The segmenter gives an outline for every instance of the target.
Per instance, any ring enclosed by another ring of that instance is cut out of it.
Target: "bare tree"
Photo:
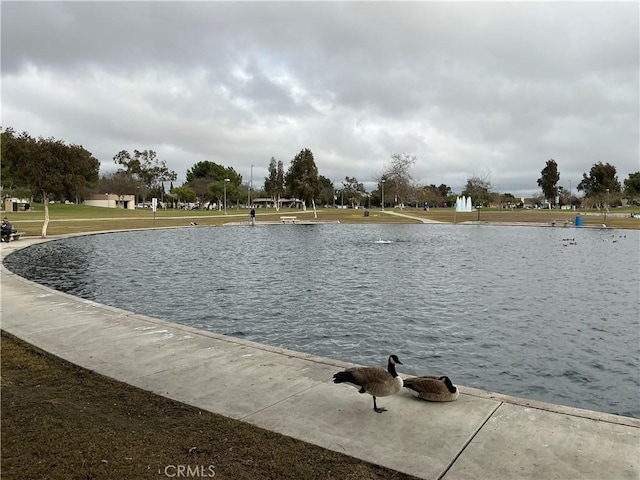
[[[494,194],[492,191],[492,185],[490,179],[490,172],[481,177],[477,175],[475,175],[468,178],[466,186],[462,193],[462,195],[471,197],[473,202],[477,205],[487,206],[492,201]]]
[[[404,202],[413,200],[416,196],[416,189],[410,171],[411,167],[416,163],[417,158],[414,154],[402,153],[391,154],[391,163],[385,166],[382,175],[376,180],[380,186],[382,178],[385,180],[385,198],[393,198],[394,202],[403,206]]]

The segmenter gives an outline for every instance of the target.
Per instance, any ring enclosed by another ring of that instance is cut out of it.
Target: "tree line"
[[[592,166],[588,174],[584,173],[581,181],[575,186],[577,191],[584,192],[581,199],[573,195],[571,184],[568,190],[563,186],[559,186],[560,175],[557,162],[553,159],[549,159],[541,171],[541,175],[537,182],[549,204],[577,206],[581,205],[591,208],[600,208],[620,205],[623,198],[631,205],[640,203],[640,172],[631,173],[624,181],[624,188],[619,181],[617,175],[616,167],[608,163],[598,162]]]
[[[120,151],[112,158],[118,168],[115,172],[99,175],[100,162],[83,147],[52,138],[33,138],[26,131],[18,135],[12,128],[1,130],[2,160],[1,183],[4,197],[9,195],[40,200],[46,204],[50,200],[81,200],[89,193],[133,194],[143,202],[152,197],[160,198],[167,203],[192,202],[221,205],[224,201],[246,205],[258,197],[270,198],[276,205],[283,198],[297,199],[305,204],[360,206],[415,205],[452,206],[457,196],[446,184],[421,184],[412,177],[411,170],[418,160],[414,154],[394,153],[381,172],[374,175],[376,188],[369,193],[357,178],[347,176],[337,187],[332,180],[320,174],[312,152],[305,147],[292,159],[286,171],[283,161],[271,158],[262,189],[255,189],[231,166],[225,166],[209,161],[198,162],[186,171],[186,182],[179,186],[173,186],[178,176],[151,150]],[[583,192],[582,199],[559,184],[560,176],[557,161],[549,159],[537,182],[547,203],[565,205],[582,203],[589,207],[618,204],[624,197],[632,204],[640,202],[640,172],[630,174],[622,186],[617,178],[615,166],[598,162],[575,187],[575,192]],[[489,175],[469,177],[461,195],[471,196],[475,205],[488,206],[492,204],[517,205],[520,201],[511,194],[495,192]],[[169,191],[165,191],[165,183],[170,183]]]
[[[25,198],[39,198],[44,205],[45,216],[41,234],[45,238],[49,220],[48,200],[69,199],[78,199],[86,189],[98,184],[100,163],[91,153],[79,145],[69,144],[54,138],[34,138],[25,132],[17,136],[11,127],[1,131],[1,179],[4,199],[5,192]]]

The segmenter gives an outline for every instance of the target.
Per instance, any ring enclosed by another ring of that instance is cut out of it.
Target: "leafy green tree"
[[[440,199],[445,200],[452,194],[452,190],[451,187],[450,187],[445,184],[440,184],[437,189],[439,193],[440,197]]]
[[[196,192],[197,198],[204,203],[215,199],[220,203],[224,196],[224,187],[223,183],[225,179],[230,179],[227,183],[227,198],[228,202],[237,200],[242,182],[242,176],[236,172],[233,167],[228,167],[209,161],[203,161],[194,164],[192,168],[188,169],[186,174],[187,184]]]
[[[41,195],[44,206],[44,219],[41,234],[45,239],[49,220],[49,200],[55,200],[76,199],[86,187],[96,187],[99,177],[99,161],[93,157],[91,153],[81,146],[72,144],[68,145],[61,140],[40,137],[37,141],[30,137],[26,132],[16,138],[19,144],[14,146],[6,151],[7,157],[2,159],[11,162],[14,166],[15,181],[30,188],[33,193],[37,192]]]
[[[239,186],[230,181],[226,183],[224,179],[220,181],[218,180],[209,184],[209,188],[211,196],[215,200],[218,205],[218,209],[220,209],[224,202],[225,186],[226,184],[226,194],[227,204],[235,202],[239,197]]]
[[[290,166],[285,176],[285,181],[287,194],[303,201],[306,209],[306,203],[314,203],[320,192],[322,187],[319,180],[318,170],[311,151],[305,148],[299,152],[291,162]]]
[[[13,190],[16,187],[20,186],[20,180],[18,170],[18,159],[23,158],[28,155],[28,150],[34,141],[25,131],[17,137],[14,130],[10,127],[0,132],[0,141],[2,162],[0,164],[0,181],[3,189]]]
[[[585,196],[585,201],[589,204],[600,207],[604,205],[607,201],[616,200],[620,195],[621,189],[621,185],[616,175],[616,167],[608,163],[604,164],[601,161],[592,166],[588,176],[583,172],[583,179],[577,187],[577,191],[583,191]]]
[[[183,186],[187,186],[195,192],[196,198],[198,200],[204,204],[210,201],[214,198],[211,193],[210,186],[213,181],[211,178],[194,178]]]
[[[336,192],[333,183],[329,178],[319,175],[320,190],[318,198],[322,204],[327,205],[331,205],[333,204]]]
[[[353,207],[361,204],[362,199],[366,196],[366,192],[363,184],[357,181],[356,177],[348,177],[348,175],[342,183],[343,187],[343,192],[345,201]]]
[[[444,184],[437,186],[434,184],[433,184],[419,188],[418,195],[418,200],[422,203],[427,202],[431,204],[439,204],[443,202],[447,202],[447,198],[452,194],[450,187]]]
[[[279,208],[280,200],[285,191],[284,169],[282,161],[276,161],[276,159],[272,157],[270,163],[268,171],[269,171],[269,176],[265,177],[264,188],[265,194],[276,202],[277,207]]]
[[[178,201],[190,203],[195,202],[196,198],[196,193],[188,186],[182,186],[180,187],[174,187],[171,191],[172,194],[175,195]]]
[[[553,203],[558,193],[558,187],[557,185],[560,178],[558,171],[556,160],[551,159],[546,162],[546,166],[541,170],[541,177],[537,180],[537,184],[541,187],[544,196],[549,202]]]
[[[500,205],[504,208],[507,207],[517,207],[515,206],[521,207],[522,205],[520,201],[520,199],[516,199],[513,194],[509,193],[499,194]]]
[[[209,161],[202,161],[193,165],[191,168],[187,170],[186,177],[187,184],[197,178],[207,178],[213,181],[218,181],[227,178],[233,179],[234,183],[238,177],[241,184],[242,178],[232,167],[228,167]]]
[[[175,181],[177,178],[177,173],[167,168],[165,161],[159,161],[154,150],[146,150],[142,151],[134,150],[133,157],[127,150],[123,150],[116,154],[113,158],[116,164],[122,167],[119,171],[129,174],[140,181],[144,187],[140,192],[144,202],[151,192],[159,196],[163,189],[163,183],[169,181]]]
[[[640,200],[640,172],[637,172],[629,174],[628,178],[624,180],[624,194],[630,204],[637,204]]]

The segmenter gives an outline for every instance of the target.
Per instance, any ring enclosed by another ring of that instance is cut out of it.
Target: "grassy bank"
[[[631,209],[616,209],[605,216],[603,212],[593,211],[524,210],[483,209],[479,212],[457,213],[451,208],[437,208],[427,211],[420,209],[387,209],[387,213],[374,208],[369,211],[370,215],[366,218],[362,209],[330,209],[319,208],[316,216],[312,210],[307,211],[284,209],[279,212],[272,209],[257,209],[257,221],[278,221],[282,215],[295,215],[302,219],[314,219],[322,221],[338,221],[342,223],[416,223],[416,220],[387,214],[389,211],[408,215],[424,219],[448,223],[482,222],[512,224],[527,223],[550,225],[555,222],[556,226],[571,226],[578,213],[583,217],[583,226],[601,226],[604,222],[608,227],[617,228],[640,229],[640,219],[631,218]],[[137,228],[172,227],[188,226],[192,221],[203,226],[221,225],[225,223],[248,221],[248,210],[239,208],[229,208],[226,215],[222,212],[201,210],[158,210],[155,214],[149,209],[126,210],[84,206],[52,204],[50,208],[50,221],[47,231],[47,235],[59,235],[63,234]],[[34,211],[3,212],[20,232],[24,232],[26,236],[40,236],[44,217],[43,205],[34,204]]]
[[[385,479],[408,480],[412,477],[240,422],[176,402],[87,371],[54,357],[3,332],[1,340],[2,435],[1,470],[3,479],[111,479],[118,480],[176,478],[180,466],[197,469],[198,475],[190,478],[243,479]]]

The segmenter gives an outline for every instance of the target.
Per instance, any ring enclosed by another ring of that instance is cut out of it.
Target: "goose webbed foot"
[[[388,409],[380,407],[382,408],[377,407],[376,401],[376,397],[374,395],[373,399],[374,403],[374,411],[378,413],[381,413],[387,411],[387,410]]]

